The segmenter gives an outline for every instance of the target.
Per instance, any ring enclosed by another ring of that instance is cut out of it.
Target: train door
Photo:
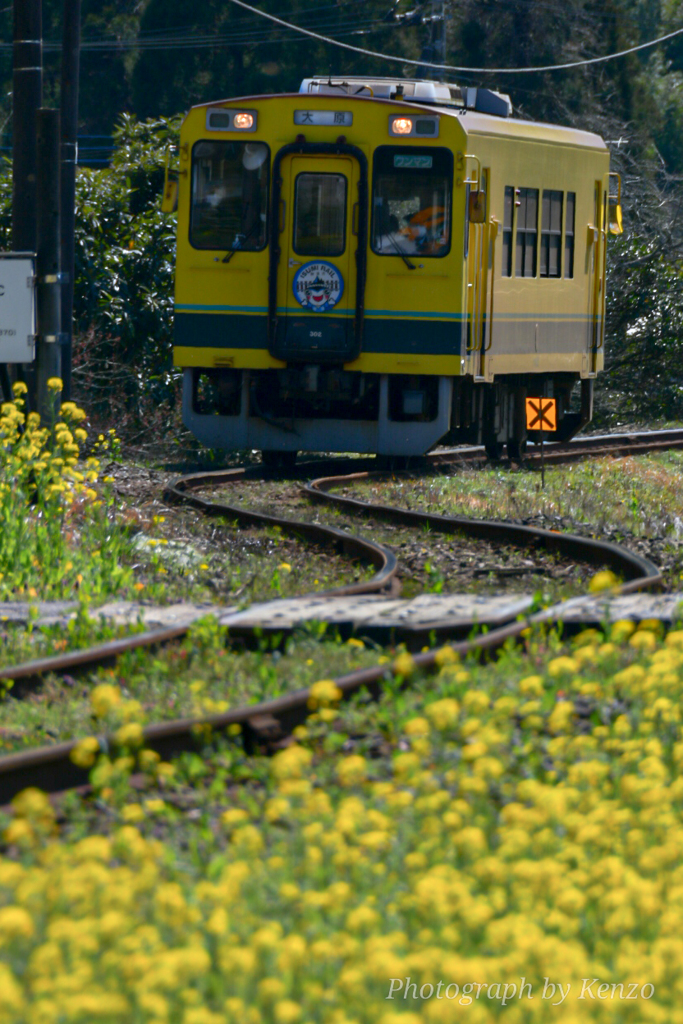
[[[589,241],[591,242],[589,256],[590,263],[589,298],[588,363],[589,372],[592,376],[598,372],[598,354],[604,343],[605,274],[606,270],[606,195],[603,195],[603,183],[596,180],[594,198],[594,223],[589,228]]]
[[[467,222],[467,286],[468,350],[470,357],[470,371],[476,379],[483,380],[489,379],[486,366],[487,356],[492,340],[492,300],[494,248],[498,225],[488,219],[488,208],[485,222],[476,224]],[[488,203],[489,180],[490,172],[485,168],[481,171],[479,188],[484,194],[484,204]],[[469,188],[467,199],[469,205]]]
[[[279,241],[278,263],[275,274],[276,284],[274,330],[271,336],[271,353],[287,361],[326,362],[345,362],[357,356],[357,278],[356,251],[358,247],[359,213],[359,162],[351,155],[292,154],[284,157],[280,164],[279,209],[272,212],[278,220]]]

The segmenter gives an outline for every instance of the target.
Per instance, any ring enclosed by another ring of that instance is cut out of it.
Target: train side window
[[[574,253],[575,231],[575,193],[568,191],[566,201],[565,231],[564,254],[564,277],[568,279],[573,278],[574,274]]]
[[[401,146],[379,146],[374,155],[371,245],[373,252],[386,256],[417,255],[427,257],[444,257],[451,249],[451,202],[453,175],[453,156],[451,151],[438,147],[411,147]]]
[[[347,182],[345,175],[333,173],[305,172],[296,177],[294,228],[294,250],[298,255],[321,256],[340,256],[345,249],[346,204]]]
[[[563,192],[555,190],[544,190],[542,198],[541,232],[540,247],[540,277],[560,278],[561,270],[562,215]]]
[[[192,197],[189,238],[192,246],[197,249],[242,250],[258,251],[266,247],[267,235],[268,190],[270,150],[266,144],[255,142],[201,141],[194,144],[192,156]]]
[[[516,252],[516,277],[535,277],[537,260],[538,212],[538,189],[522,188],[516,190],[519,204],[517,215]]]
[[[514,186],[506,186],[504,194],[504,214],[502,240],[502,263],[501,274],[505,277],[512,277],[512,246],[513,224],[514,202]]]

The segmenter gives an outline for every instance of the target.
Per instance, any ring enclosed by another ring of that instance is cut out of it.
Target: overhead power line
[[[186,38],[174,38],[163,36],[142,38],[137,37],[126,40],[85,42],[81,49],[89,51],[134,50],[155,50],[194,49],[265,43],[272,43],[268,28],[260,31],[256,30],[246,31],[241,34],[233,32],[227,35],[205,35]],[[340,35],[348,35],[365,34],[370,28],[383,27],[382,22],[374,21],[355,22],[340,27]],[[57,44],[45,44],[45,50],[59,49]],[[296,39],[296,28],[290,38]]]
[[[657,45],[683,33],[683,27],[651,41],[608,55],[561,64],[521,68],[506,68],[462,67],[443,64],[434,64],[419,60],[413,60],[398,56],[393,56],[357,47],[292,24],[248,4],[242,0],[229,0],[234,4],[283,27],[300,33],[322,42],[378,59],[429,68],[436,70],[472,73],[516,74],[562,70],[610,61]]]
[[[149,35],[144,37],[136,36],[125,39],[90,39],[83,42],[81,48],[84,52],[110,52],[213,48],[246,45],[273,44],[272,29],[266,26],[259,28],[246,28],[241,32],[232,31],[228,34],[209,34],[180,37],[168,34]],[[394,26],[375,20],[351,20],[340,25],[338,21],[324,23],[317,26],[323,29],[334,26],[340,36],[363,35],[370,31],[390,29]],[[61,43],[45,41],[43,50],[49,53],[60,52]],[[300,41],[297,35],[298,28],[293,28],[288,41]],[[0,50],[10,48],[12,44],[0,44]]]

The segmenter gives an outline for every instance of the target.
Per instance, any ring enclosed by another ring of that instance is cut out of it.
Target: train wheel
[[[487,456],[490,461],[498,461],[501,459],[502,451],[502,445],[497,439],[492,439],[484,442],[484,446]]]
[[[270,469],[277,469],[284,470],[291,469],[295,466],[298,452],[294,451],[262,450],[261,456],[263,465]]]
[[[526,451],[527,447],[526,439],[522,440],[518,438],[509,438],[506,445],[507,455],[510,461],[521,462]]]

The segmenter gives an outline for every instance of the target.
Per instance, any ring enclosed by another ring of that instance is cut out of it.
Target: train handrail
[[[495,275],[495,252],[499,223],[494,217],[489,222],[489,235],[491,250],[491,268],[489,276],[490,280],[489,308],[488,325],[488,341],[482,348],[482,353],[486,353],[491,349],[493,338],[494,287]]]
[[[277,299],[277,272],[281,253],[279,208],[283,181],[279,171],[284,158],[291,155],[347,155],[357,160],[359,166],[358,197],[358,246],[355,253],[356,265],[356,299],[354,325],[355,345],[353,353],[344,353],[344,361],[349,362],[357,358],[362,348],[365,307],[365,294],[367,259],[368,221],[368,159],[360,148],[340,140],[333,143],[309,143],[301,140],[285,145],[277,152],[273,164],[270,241],[268,295],[268,345],[270,353],[276,358],[282,358],[277,349],[278,304]]]
[[[604,308],[605,298],[606,264],[607,232],[605,228],[600,228],[600,234],[602,243],[601,247],[602,251],[601,255],[602,271],[600,282],[598,301],[598,328],[596,334],[596,342],[595,351],[596,355],[604,346],[605,334],[605,312]]]

